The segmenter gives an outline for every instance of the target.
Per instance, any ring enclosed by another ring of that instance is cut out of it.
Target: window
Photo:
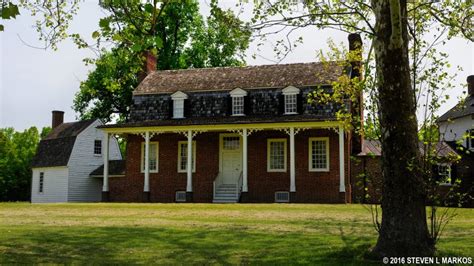
[[[173,118],[184,118],[184,100],[174,100],[173,105]]]
[[[158,142],[150,142],[149,147],[149,171],[152,172],[158,172],[158,165],[159,151]],[[143,173],[145,170],[145,159],[144,161],[145,155],[145,144],[143,141],[141,151],[141,172]]]
[[[177,91],[171,95],[171,99],[173,100],[173,118],[176,119],[184,118],[184,100],[188,99],[188,96],[184,93],[180,91]]]
[[[289,95],[284,95],[285,99],[285,114],[296,114],[297,112],[297,96],[296,94],[293,94]]]
[[[329,138],[309,138],[309,171],[329,171]]]
[[[278,191],[280,192],[275,192],[275,202],[278,203],[288,203],[289,201],[289,192],[285,191]]]
[[[184,191],[176,191],[175,200],[177,202],[186,202],[186,192]]]
[[[240,149],[240,137],[236,136],[234,137],[223,137],[223,149],[226,150],[236,150]]]
[[[438,164],[437,167],[439,179],[439,184],[442,185],[451,185],[451,165],[449,164]]]
[[[300,92],[301,91],[297,88],[292,86],[289,86],[282,90],[282,92],[284,96],[284,113],[287,114],[297,114],[297,97]]]
[[[267,142],[267,172],[286,172],[287,156],[286,157],[287,151],[287,144],[286,139],[269,139]]]
[[[235,116],[241,116],[245,115],[244,112],[244,97],[247,96],[247,92],[246,91],[239,88],[236,88],[229,93],[232,99],[232,115]]]
[[[240,115],[244,115],[244,97],[233,97],[232,100],[232,115],[236,116]]]
[[[39,184],[38,191],[39,193],[43,193],[44,187],[44,172],[40,172],[39,175]]]
[[[187,172],[187,141],[179,141],[178,144],[178,172]],[[193,154],[192,159],[192,171],[195,172],[196,164],[196,159],[195,161],[196,155],[196,143],[194,140],[192,143]]]
[[[101,155],[102,153],[102,141],[100,140],[95,140],[94,143],[94,155]]]

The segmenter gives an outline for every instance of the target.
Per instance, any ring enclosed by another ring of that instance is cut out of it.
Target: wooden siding
[[[33,170],[31,200],[32,203],[42,203],[63,202],[67,202],[68,186],[68,168],[65,166],[61,167],[35,168]],[[39,177],[41,172],[45,173],[44,174],[43,183],[43,191],[41,194],[39,191]]]
[[[103,164],[103,155],[94,155],[94,140],[102,140],[102,147],[104,147],[103,132],[95,127],[102,124],[98,119],[78,135],[68,163],[69,171],[68,201],[75,202],[86,202],[101,201],[102,179],[89,177],[89,174],[98,167]],[[110,138],[109,153],[109,160],[115,160],[122,159],[117,140],[114,138]]]

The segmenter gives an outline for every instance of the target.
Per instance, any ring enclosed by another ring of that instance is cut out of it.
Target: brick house
[[[351,103],[341,107],[334,104],[309,104],[306,96],[320,86],[330,92],[332,82],[342,75],[358,75],[357,68],[346,69],[336,62],[322,63],[311,63],[157,71],[151,71],[154,67],[152,61],[147,63],[148,75],[133,92],[133,103],[128,121],[124,123],[100,126],[106,136],[119,134],[127,138],[126,158],[124,162],[110,162],[111,167],[106,153],[103,167],[95,171],[94,175],[99,176],[103,171],[103,200],[122,202],[331,202],[351,202],[350,154],[359,141],[336,120],[335,114],[339,108],[351,108]],[[355,47],[354,42],[361,40],[357,34],[349,35],[350,48]]]

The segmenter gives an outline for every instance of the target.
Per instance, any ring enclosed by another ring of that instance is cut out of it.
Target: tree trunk
[[[374,42],[377,70],[377,77],[379,96],[379,114],[381,130],[383,180],[381,205],[383,213],[381,227],[377,243],[371,254],[378,258],[386,257],[431,256],[434,252],[434,244],[429,235],[427,226],[425,204],[425,190],[423,178],[420,171],[421,164],[417,133],[416,108],[413,99],[409,67],[406,0],[372,0],[372,4],[376,17],[376,35]]]

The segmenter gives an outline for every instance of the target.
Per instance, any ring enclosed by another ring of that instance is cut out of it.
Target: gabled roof
[[[440,122],[446,121],[449,119],[454,119],[474,114],[474,96],[472,95],[465,99],[465,101],[463,101],[452,108],[444,114],[443,115],[439,117],[437,121]]]
[[[362,151],[357,155],[360,156],[381,156],[382,150],[381,144],[380,141],[376,140],[370,140],[364,139],[363,142],[362,147]],[[459,154],[447,143],[443,141],[442,141],[440,142],[434,143],[434,150],[436,151],[436,155],[439,157],[447,157],[451,155],[454,155]],[[420,150],[423,154],[424,148],[424,146],[422,142],[419,143]]]
[[[344,68],[338,62],[329,62],[325,63],[317,62],[311,63],[282,64],[239,67],[224,67],[193,69],[176,70],[154,71],[147,76],[134,91],[134,95],[149,94],[172,93],[178,91],[186,92],[191,91],[228,91],[238,88],[244,89],[253,88],[270,88],[291,86],[327,85],[330,84],[343,74],[347,74]]]
[[[66,166],[69,160],[76,138],[79,134],[93,123],[95,119],[87,120],[69,123],[63,123],[55,128],[43,139],[39,143],[36,154],[32,162],[32,167],[47,167]]]

